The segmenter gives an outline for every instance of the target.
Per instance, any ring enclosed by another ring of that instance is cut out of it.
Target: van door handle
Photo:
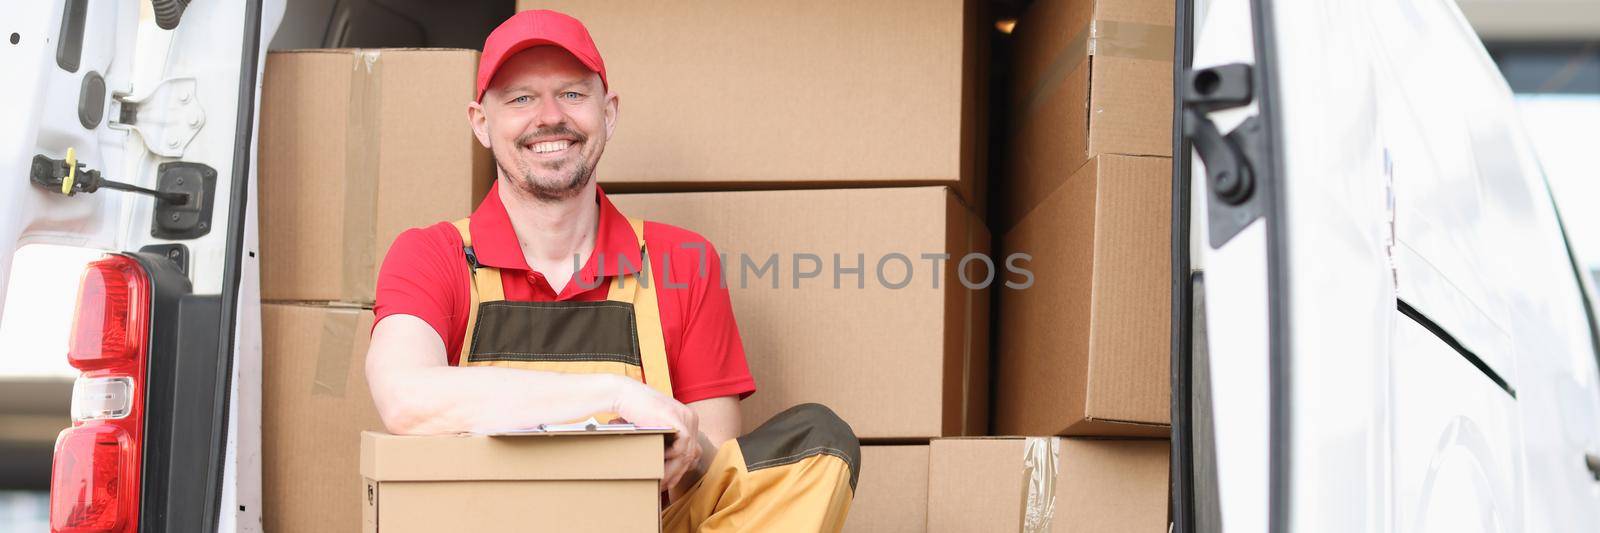
[[[1600,482],[1600,454],[1592,453],[1585,453],[1585,460],[1586,466],[1595,480],[1595,481]]]

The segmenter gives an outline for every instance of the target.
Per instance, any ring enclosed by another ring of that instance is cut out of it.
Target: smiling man
[[[400,434],[432,434],[525,427],[597,417],[673,427],[677,433],[665,455],[662,487],[670,502],[662,517],[665,531],[837,531],[843,524],[859,473],[859,444],[848,426],[825,407],[808,403],[783,412],[746,435],[741,429],[739,401],[754,391],[717,254],[703,237],[678,227],[626,218],[596,185],[595,173],[619,117],[619,98],[608,84],[604,62],[583,24],[569,16],[549,11],[525,11],[500,24],[486,40],[477,75],[477,100],[467,104],[467,116],[477,140],[493,153],[498,175],[486,198],[469,218],[406,231],[393,244],[380,272],[366,375],[378,410],[388,430]]]

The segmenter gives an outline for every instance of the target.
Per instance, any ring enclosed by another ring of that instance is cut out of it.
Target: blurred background
[[[1525,129],[1535,146],[1574,247],[1594,279],[1600,280],[1600,212],[1593,203],[1600,199],[1600,97],[1600,0],[1458,0],[1458,4],[1486,46],[1517,98]]]
[[[1526,131],[1535,146],[1573,245],[1585,267],[1599,284],[1600,280],[1600,189],[1600,0],[1457,0],[1516,95]],[[98,251],[35,245],[19,249],[5,303],[5,320],[0,325],[0,531],[42,531],[48,528],[48,490],[51,452],[55,435],[67,425],[73,371],[64,358],[80,267],[100,255]],[[290,0],[286,22],[269,48],[417,45],[477,48],[490,27],[512,12],[512,1],[475,0],[472,5],[505,4],[503,9],[439,9],[428,0]],[[462,28],[455,35],[425,34],[415,20],[423,16],[468,17],[448,26]],[[382,32],[370,27],[295,25],[294,20],[330,20],[383,20]],[[1022,9],[1027,0],[995,0],[1000,15]],[[404,28],[416,28],[415,35],[405,34]]]

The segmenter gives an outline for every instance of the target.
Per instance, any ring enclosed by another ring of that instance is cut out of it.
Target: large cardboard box
[[[861,470],[853,500],[843,531],[849,533],[921,533],[927,531],[929,446],[922,445],[873,445],[861,446]]]
[[[398,436],[375,432],[361,433],[361,493],[364,531],[371,533],[462,531],[579,531],[616,532],[659,531],[660,517],[659,483],[663,475],[663,434],[601,434],[563,433],[508,436]],[[351,498],[358,496],[356,478],[342,483]]]
[[[945,185],[955,187],[972,206],[986,205],[979,182],[985,168],[987,79],[982,69],[990,22],[979,13],[986,3],[980,0],[895,0],[864,2],[845,0],[715,0],[694,2],[550,0],[519,0],[518,9],[550,9],[573,15],[587,26],[605,60],[612,89],[621,96],[621,115],[597,175],[610,192],[628,192],[890,185]]]
[[[935,439],[930,446],[928,522],[930,532],[1024,531],[1083,532],[1166,532],[1167,518],[1169,446],[1165,440],[1095,440],[1046,437],[998,437],[967,439]]]
[[[1032,4],[1019,19],[1015,28],[1015,62],[1009,106],[1010,138],[1003,212],[997,215],[997,229],[1008,229],[1090,158],[1100,154],[1171,156],[1172,92],[1173,2],[1166,0],[1040,0]]]
[[[1006,254],[1028,253],[1035,284],[1025,289],[1000,288],[997,341],[996,430],[999,434],[1043,435],[1165,436],[1169,433],[1170,259],[1170,159],[1164,158],[1102,155],[1085,164],[1001,240]]]
[[[754,428],[771,416],[797,403],[818,402],[833,408],[862,439],[905,438],[986,434],[988,405],[988,289],[968,289],[954,269],[969,252],[988,253],[989,234],[951,190],[941,187],[914,188],[722,192],[613,195],[609,198],[627,215],[681,226],[704,235],[725,257],[722,263],[746,353],[759,390],[743,402],[744,427]],[[967,261],[966,280],[978,287],[987,273],[980,259]],[[943,254],[947,259],[928,259],[925,255]]]
[[[268,531],[356,531],[361,525],[361,504],[351,487],[359,472],[360,431],[382,429],[364,375],[365,355],[373,319],[372,312],[361,308],[262,304],[262,413],[261,430],[263,527]]]
[[[467,216],[489,188],[493,174],[488,152],[472,136],[464,108],[473,98],[478,53],[471,50],[435,49],[331,49],[269,52],[263,78],[260,130],[260,198],[261,296],[263,300],[373,302],[377,267],[395,237],[405,229]]]

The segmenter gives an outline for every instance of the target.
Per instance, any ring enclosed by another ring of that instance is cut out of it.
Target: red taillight
[[[138,459],[128,454],[130,439],[128,433],[116,425],[98,424],[67,429],[58,438],[55,451],[51,492],[51,529],[60,532],[102,532],[131,530],[129,506],[138,498],[129,498],[137,488],[127,476],[127,463]]]
[[[74,323],[68,347],[68,360],[74,367],[85,371],[132,363],[142,349],[148,306],[146,277],[137,263],[123,256],[111,256],[87,265],[81,281]],[[133,305],[140,301],[145,305]]]
[[[74,387],[72,405],[73,425],[58,436],[54,457],[51,491],[51,529],[55,532],[120,532],[137,530],[143,426],[143,397],[149,341],[150,288],[147,274],[133,258],[113,255],[87,265],[82,279],[68,350],[68,361],[82,372]]]

